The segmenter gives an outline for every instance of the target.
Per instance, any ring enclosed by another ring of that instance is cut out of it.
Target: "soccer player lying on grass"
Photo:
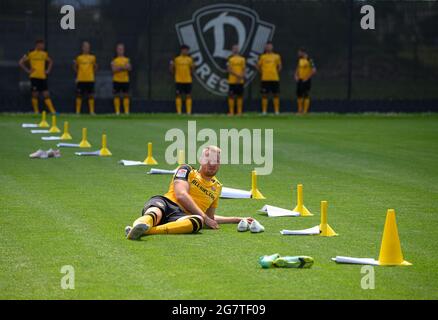
[[[203,151],[200,160],[201,165],[199,171],[186,164],[179,166],[170,184],[168,192],[163,196],[155,196],[149,199],[144,206],[142,212],[142,216],[135,221],[132,227],[128,226],[125,230],[127,239],[136,240],[144,235],[159,234],[185,234],[198,232],[204,225],[212,229],[219,229],[219,224],[234,223],[238,223],[242,220],[247,220],[250,224],[254,219],[239,217],[224,217],[215,214],[222,188],[222,184],[217,180],[215,176],[219,169],[220,165],[220,149],[215,146],[208,146]]]

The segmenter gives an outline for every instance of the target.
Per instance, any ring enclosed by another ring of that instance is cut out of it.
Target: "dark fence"
[[[224,95],[226,88],[224,67],[225,57],[232,43],[241,42],[250,63],[260,54],[263,43],[272,38],[277,52],[281,54],[284,66],[281,76],[282,111],[294,110],[295,84],[293,78],[297,50],[301,45],[307,48],[317,67],[318,73],[313,81],[312,96],[314,100],[313,110],[346,112],[367,111],[438,111],[438,3],[434,1],[305,1],[270,0],[218,1],[204,0],[131,0],[127,1],[113,0],[1,0],[0,6],[0,111],[30,110],[28,76],[18,68],[17,60],[32,47],[36,38],[46,38],[49,53],[55,63],[48,83],[55,104],[60,111],[74,111],[75,76],[71,65],[84,39],[90,41],[99,65],[96,82],[97,112],[111,111],[112,88],[110,65],[116,42],[125,42],[134,69],[131,75],[131,91],[133,98],[133,111],[146,112],[173,111],[174,83],[168,71],[169,60],[177,53],[181,42],[189,42],[198,68],[193,91],[195,112],[221,112],[226,110]],[[259,110],[259,75],[251,73],[245,92],[246,110]],[[76,30],[63,30],[60,26],[61,15],[60,8],[67,3],[75,7]],[[376,17],[376,30],[363,30],[360,25],[361,17],[360,8],[366,4],[374,6]]]

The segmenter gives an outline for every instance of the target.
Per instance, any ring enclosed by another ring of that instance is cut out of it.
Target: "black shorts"
[[[77,94],[83,95],[86,94],[94,94],[94,89],[95,83],[93,82],[77,82],[76,86],[76,90]]]
[[[280,91],[280,82],[278,81],[262,81],[261,84],[261,94],[269,94],[267,93],[278,94]]]
[[[229,84],[229,95],[233,95],[242,96],[244,92],[244,85],[242,84]]]
[[[130,83],[128,82],[113,82],[113,92],[114,94],[123,93],[129,93],[130,85]]]
[[[176,95],[186,94],[190,95],[192,90],[192,84],[190,83],[176,83]]]
[[[48,91],[48,83],[47,79],[44,79],[30,78],[31,84],[31,91],[34,92],[39,92]]]
[[[311,81],[310,79],[306,81],[299,80],[297,83],[297,87],[296,92],[297,97],[307,97],[309,94],[311,87]]]
[[[163,214],[161,220],[159,224],[160,225],[175,221],[179,219],[187,216],[187,214],[175,203],[167,198],[163,196],[153,196],[146,202],[142,210],[142,215],[144,215],[147,210],[152,207],[156,207],[162,210]]]

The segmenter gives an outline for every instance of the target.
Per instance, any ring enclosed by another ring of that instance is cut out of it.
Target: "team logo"
[[[226,95],[228,91],[228,76],[226,62],[231,53],[232,44],[238,44],[242,54],[247,60],[247,70],[245,76],[245,84],[248,85],[256,75],[256,66],[259,55],[263,53],[265,44],[272,39],[275,29],[274,25],[260,20],[257,12],[247,7],[231,4],[217,4],[201,8],[194,13],[191,20],[176,24],[176,28],[180,44],[187,44],[190,48],[190,54],[194,60],[195,70],[195,77],[204,88],[216,95]]]

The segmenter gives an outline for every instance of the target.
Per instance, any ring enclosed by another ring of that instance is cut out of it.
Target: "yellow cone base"
[[[329,226],[331,225],[326,224],[324,225],[320,224],[319,227],[321,231],[322,232],[318,235],[320,236],[329,237],[338,236],[338,234]]]
[[[300,216],[305,217],[309,216],[313,216],[313,214],[304,206],[296,206],[293,210],[293,211],[301,213],[300,214]]]
[[[157,165],[158,163],[153,157],[149,156],[143,161],[146,165]]]
[[[100,156],[112,156],[112,154],[108,148],[102,148],[100,151]]]
[[[254,199],[266,199],[261,192],[257,189],[253,190],[251,190],[251,197]]]
[[[72,136],[68,133],[64,133],[61,137],[61,140],[72,140]]]
[[[41,128],[49,128],[50,126],[48,122],[44,120],[45,121],[41,121],[38,126]]]
[[[410,266],[413,264],[407,261],[402,261],[401,263],[395,264],[389,264],[383,263],[379,261],[379,266]]]
[[[58,127],[54,126],[50,128],[49,133],[60,133],[61,131]]]
[[[82,140],[80,144],[79,145],[80,148],[91,148],[91,144],[86,140]]]

